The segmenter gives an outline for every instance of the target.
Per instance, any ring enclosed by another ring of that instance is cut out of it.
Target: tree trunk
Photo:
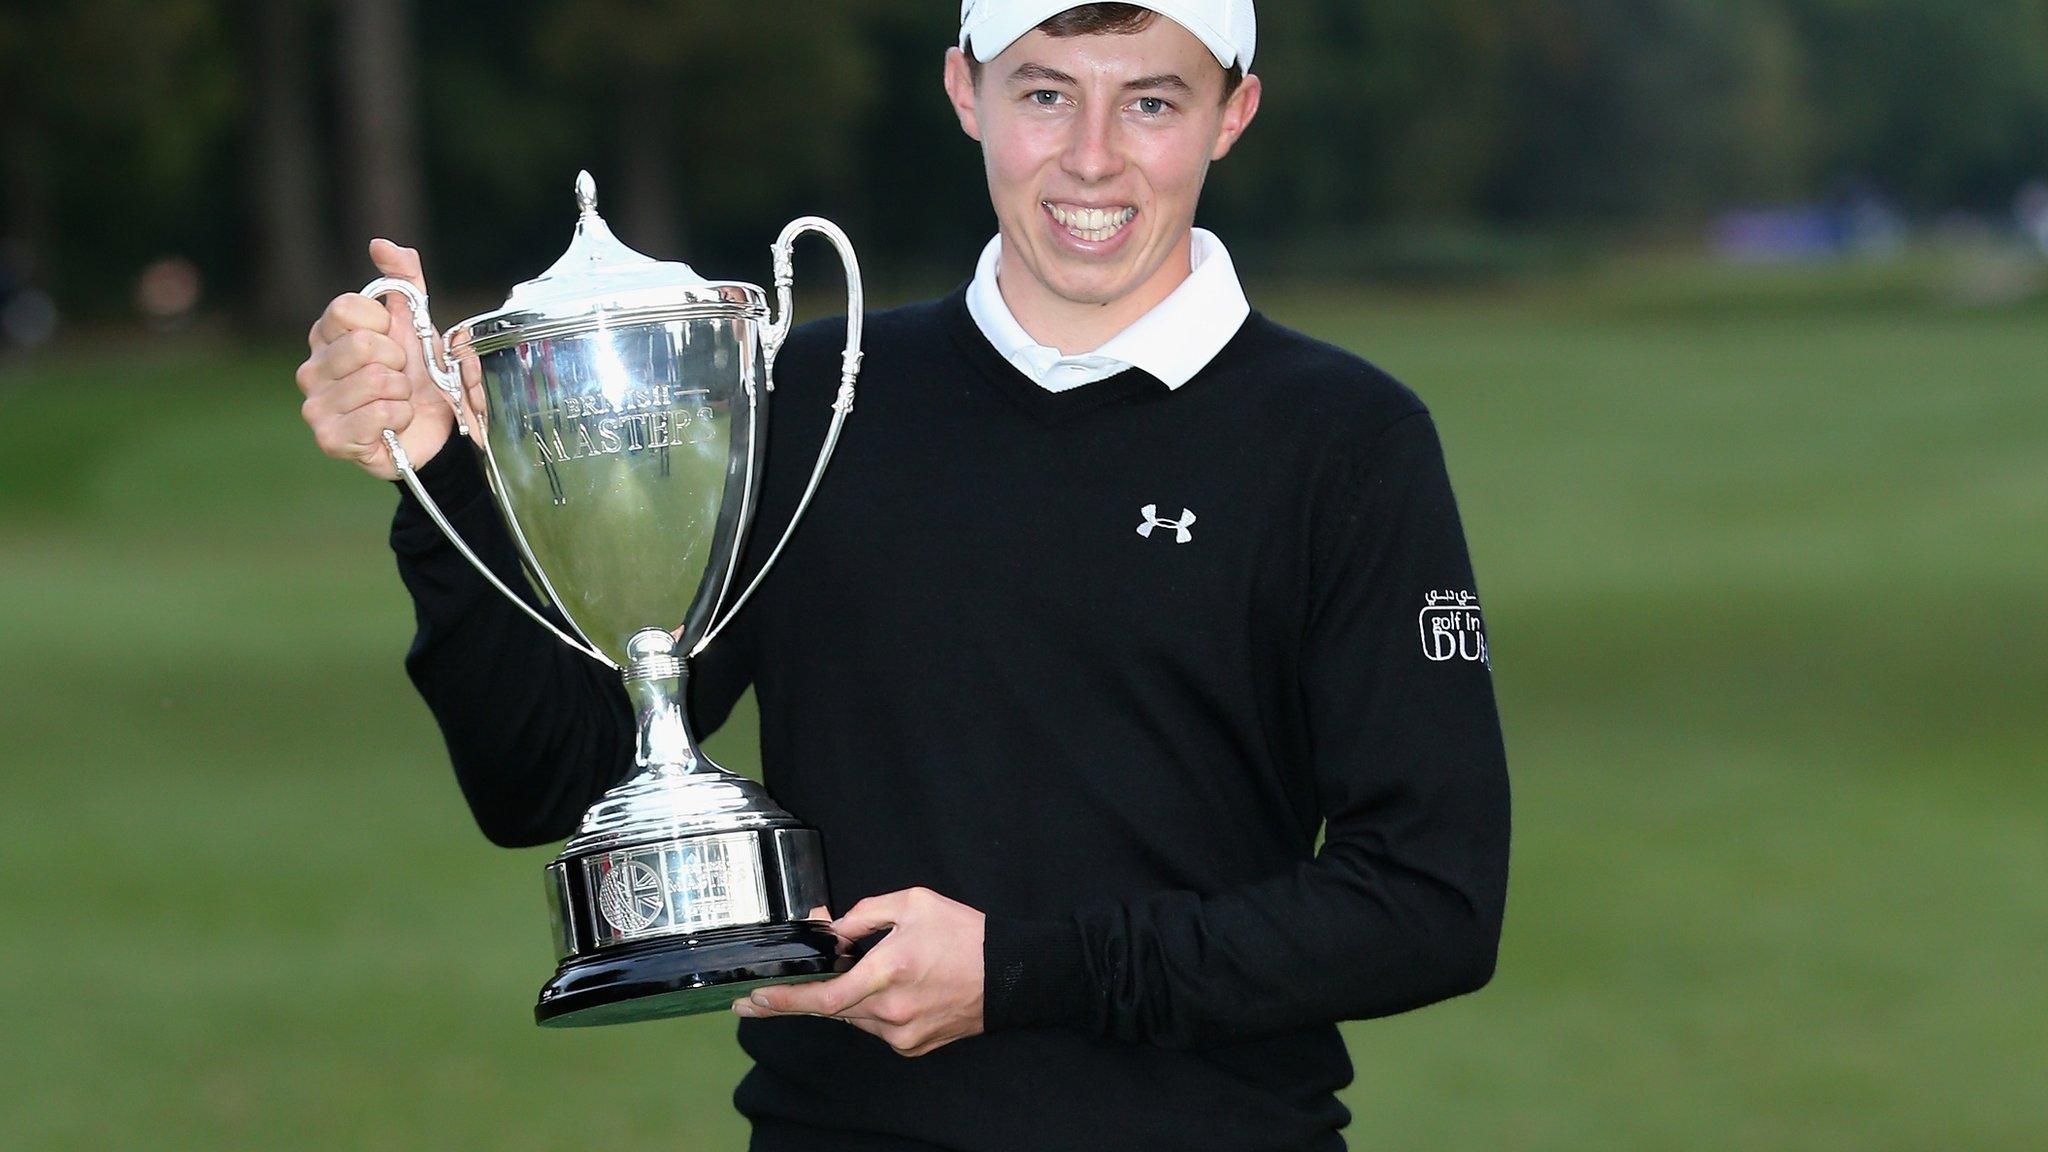
[[[15,276],[23,283],[37,283],[40,261],[49,244],[50,219],[49,173],[46,161],[45,135],[39,122],[20,109],[31,105],[0,97],[0,203],[5,205],[4,218],[0,218],[0,284]]]
[[[665,76],[652,72],[639,72],[628,80],[624,96],[617,106],[618,148],[621,182],[615,231],[628,246],[663,260],[688,260],[690,254],[684,252],[680,204],[674,179],[675,95]]]
[[[417,129],[417,64],[410,4],[405,0],[348,0],[335,6],[343,66],[340,105],[344,117],[350,198],[347,224],[357,245],[379,235],[413,247],[426,247],[424,188]]]
[[[252,29],[253,74],[255,78],[252,181],[257,220],[256,277],[258,317],[266,326],[309,327],[327,298],[338,290],[327,264],[321,241],[317,135],[313,119],[308,77],[313,65],[303,4],[261,1],[243,6]]]

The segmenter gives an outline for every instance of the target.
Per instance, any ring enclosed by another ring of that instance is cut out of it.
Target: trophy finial
[[[500,311],[476,319],[519,317],[503,330],[507,334],[537,321],[542,312],[552,321],[587,319],[600,326],[610,323],[624,293],[662,292],[675,301],[710,299],[713,303],[727,297],[683,263],[659,262],[626,246],[615,236],[597,208],[597,184],[588,169],[577,172],[573,187],[579,208],[569,243],[560,257],[537,277],[514,288]]]

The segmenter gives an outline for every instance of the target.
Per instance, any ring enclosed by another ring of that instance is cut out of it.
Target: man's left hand
[[[889,934],[848,971],[824,981],[759,988],[732,1006],[741,1017],[763,1018],[784,1015],[812,1015],[839,1018],[887,1042],[900,1055],[918,1057],[953,1041],[982,1032],[984,993],[983,948],[985,917],[982,912],[922,887],[863,899],[830,927],[847,944],[888,928]]]

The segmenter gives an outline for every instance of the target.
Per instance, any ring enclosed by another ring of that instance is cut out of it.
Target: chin
[[[1089,269],[1094,275],[1083,274],[1079,275],[1063,274],[1054,276],[1050,285],[1059,296],[1072,302],[1096,305],[1109,304],[1121,299],[1135,288],[1137,281],[1126,275],[1103,276],[1100,269]]]
[[[1062,298],[1074,303],[1093,305],[1107,305],[1115,302],[1127,294],[1127,289],[1119,286],[1106,286],[1062,284],[1055,287],[1056,293]]]

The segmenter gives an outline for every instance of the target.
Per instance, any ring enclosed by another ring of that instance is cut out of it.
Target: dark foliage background
[[[438,284],[500,287],[530,274],[558,248],[571,176],[592,167],[619,229],[641,247],[757,280],[762,247],[789,215],[818,211],[845,223],[884,284],[957,280],[990,226],[975,148],[956,128],[937,83],[957,9],[939,0],[794,0],[743,6],[621,0],[255,3],[250,0],[78,0],[0,6],[0,227],[17,271],[87,315],[123,310],[137,270],[168,254],[195,260],[214,300],[281,324],[362,275],[364,235],[385,230],[424,248]],[[1204,221],[1225,231],[1256,271],[1318,277],[1502,263],[1567,244],[1689,235],[1718,208],[1872,195],[1924,219],[1957,209],[2002,213],[2026,179],[2048,171],[2048,0],[1292,0],[1263,6],[1258,69],[1268,86],[1265,112],[1237,155],[1213,171]]]

